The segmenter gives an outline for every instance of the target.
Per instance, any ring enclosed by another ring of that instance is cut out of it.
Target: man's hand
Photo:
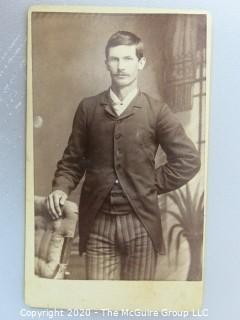
[[[56,190],[49,194],[49,195],[47,199],[47,205],[48,211],[52,219],[54,220],[59,218],[62,217],[62,208],[67,198],[67,194],[64,192],[60,190]]]

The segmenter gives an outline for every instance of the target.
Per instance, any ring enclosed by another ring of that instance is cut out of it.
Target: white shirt
[[[114,110],[118,116],[121,115],[124,110],[128,107],[131,102],[136,96],[138,93],[138,88],[136,88],[129,92],[129,94],[121,101],[113,91],[110,87],[110,98],[112,99],[113,105]]]

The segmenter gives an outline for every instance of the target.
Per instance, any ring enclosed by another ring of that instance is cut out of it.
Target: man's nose
[[[125,70],[125,65],[124,61],[120,59],[118,63],[118,70],[120,71],[121,69],[121,71]]]

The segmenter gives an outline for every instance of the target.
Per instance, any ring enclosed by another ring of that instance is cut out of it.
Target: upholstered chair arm
[[[57,220],[53,221],[48,212],[46,202],[46,198],[35,196],[35,274],[41,277],[49,278],[64,279],[66,268],[69,260],[71,244],[75,234],[76,229],[78,208],[76,204],[66,200],[63,210],[63,217]]]

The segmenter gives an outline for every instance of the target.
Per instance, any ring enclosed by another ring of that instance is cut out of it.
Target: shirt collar
[[[146,94],[140,90],[139,91],[137,95],[131,102],[131,104],[135,107],[140,108],[144,107],[145,108],[149,106],[149,103],[147,97],[146,99]],[[110,90],[109,88],[108,90],[107,90],[103,92],[99,95],[99,99],[100,105],[104,106],[111,105]]]
[[[122,100],[120,100],[116,94],[115,94],[111,88],[110,89],[109,91],[110,97],[112,100],[114,104],[122,104],[126,106],[130,104],[130,103],[137,95],[139,90],[137,89],[139,88],[136,88],[129,92],[127,96]]]

